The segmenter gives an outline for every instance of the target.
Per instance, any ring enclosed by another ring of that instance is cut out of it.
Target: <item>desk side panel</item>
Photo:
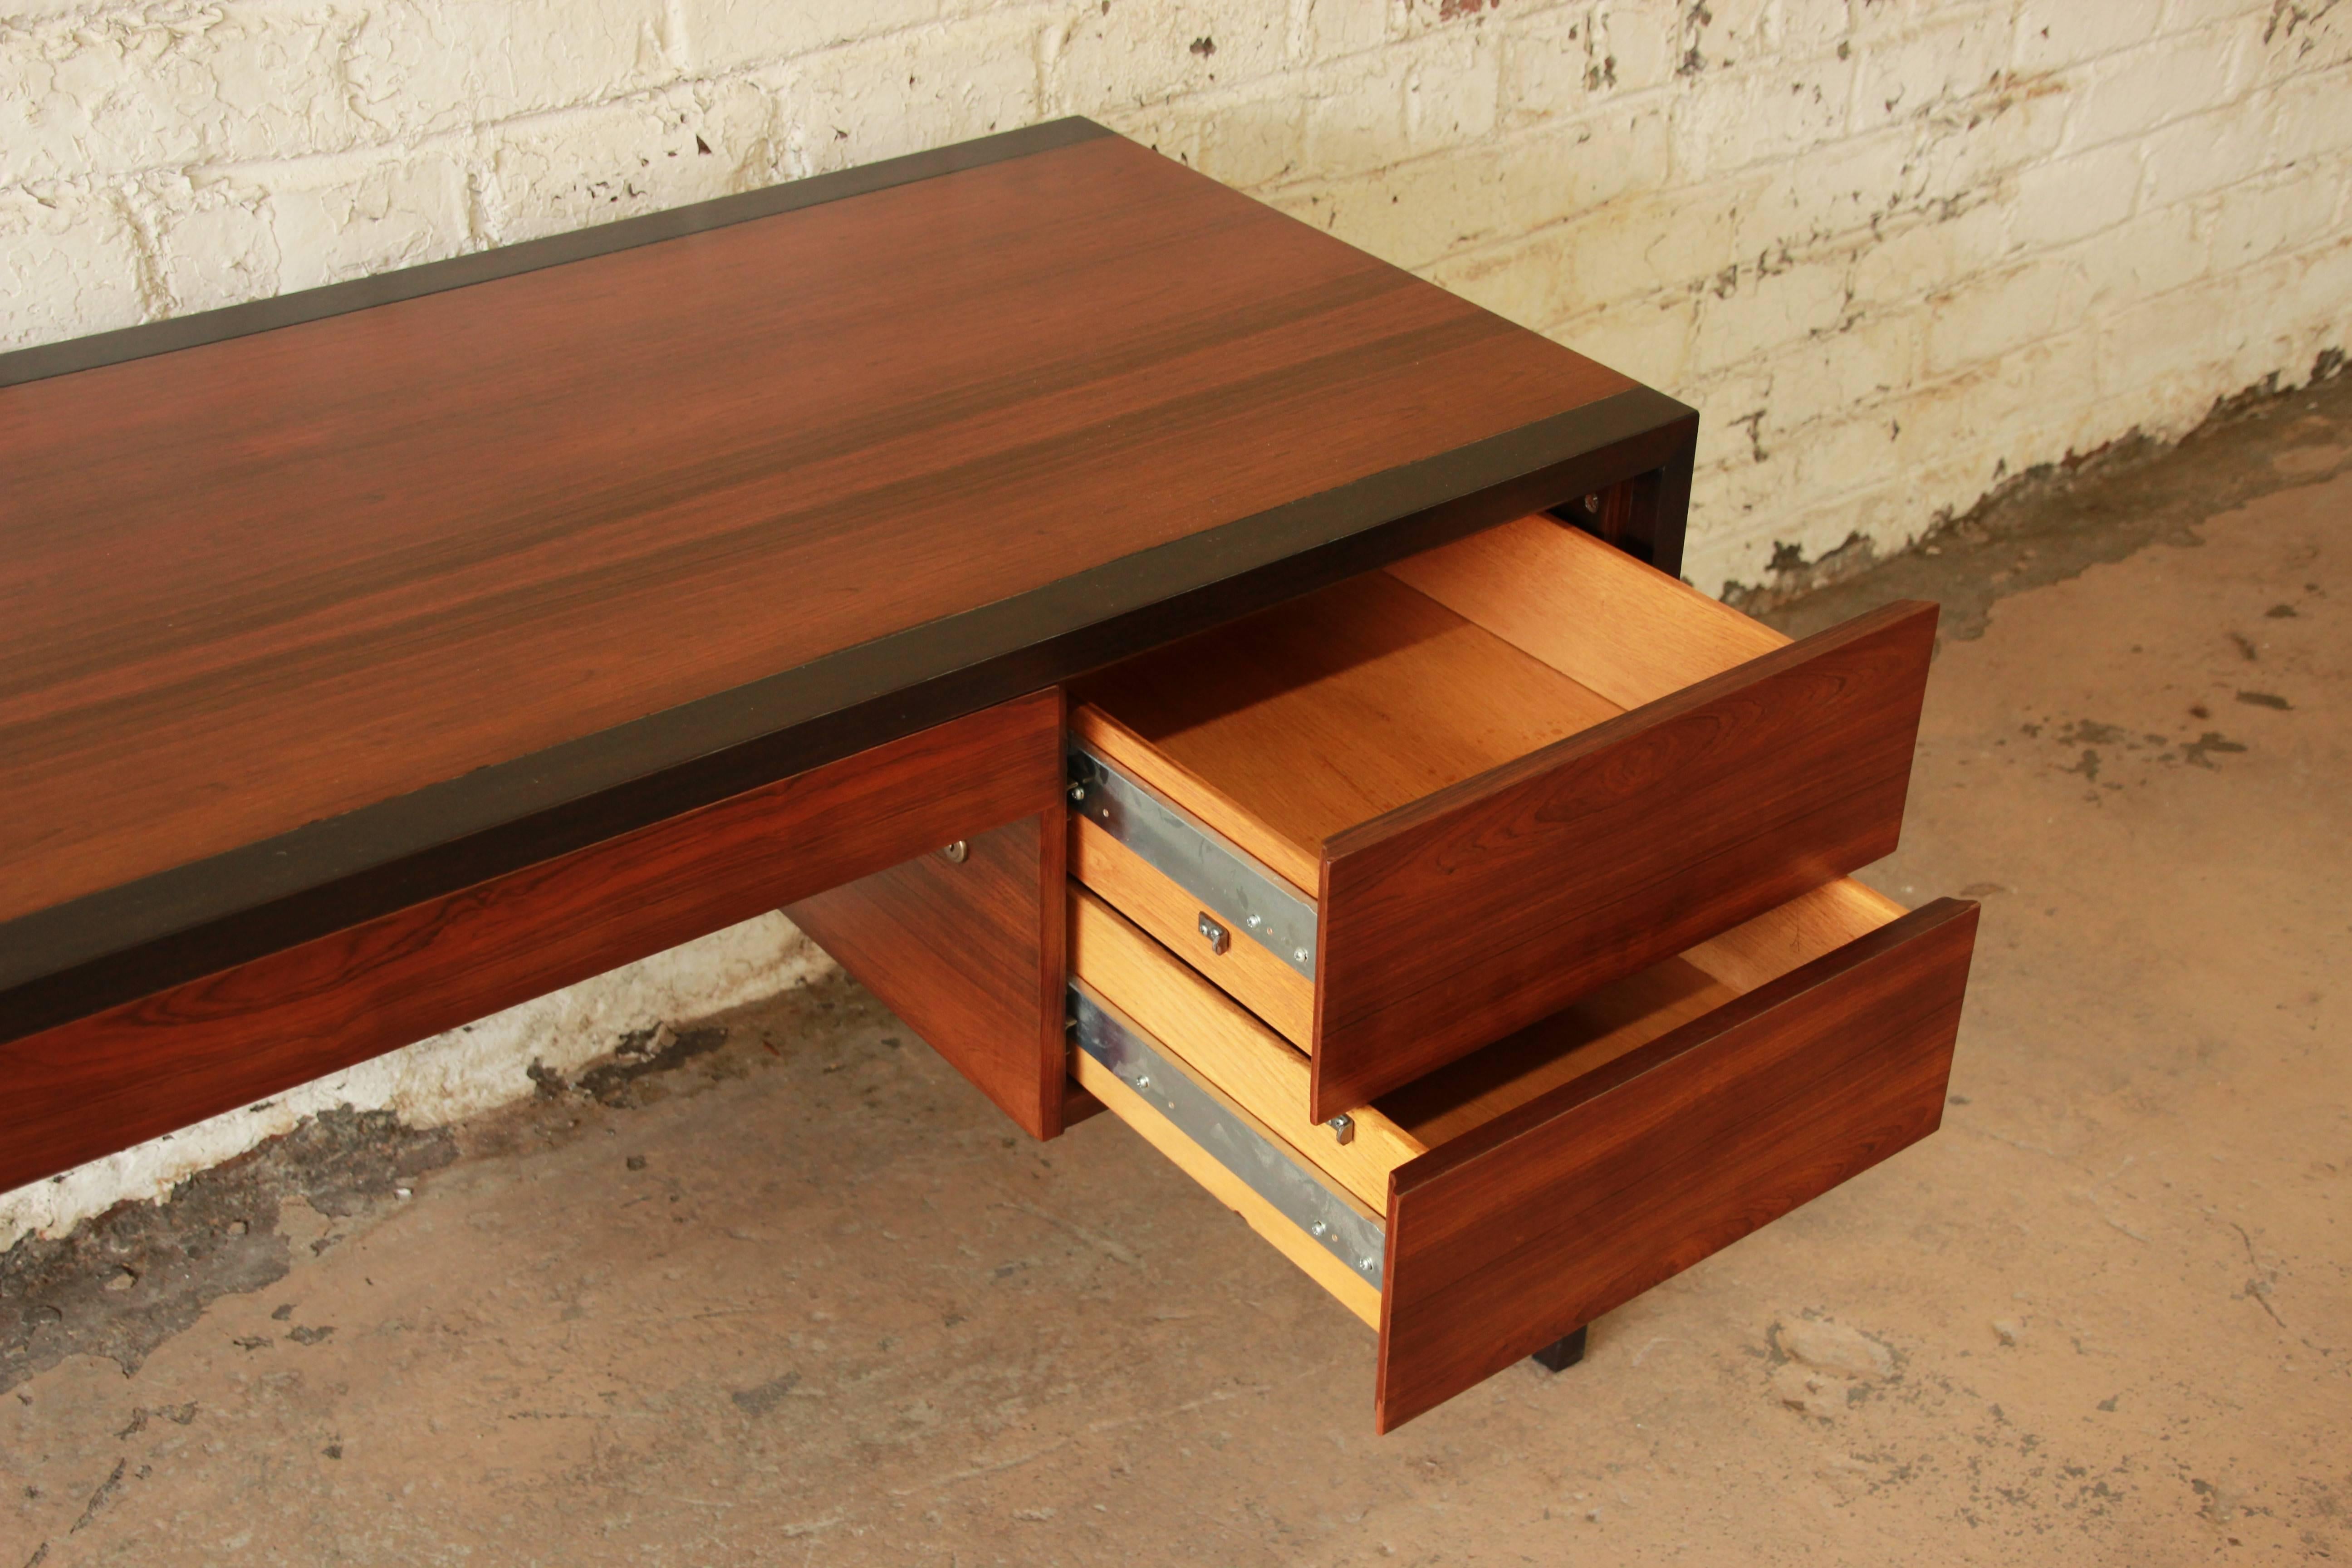
[[[789,917],[1034,1137],[1053,1138],[1062,1131],[1066,1068],[1064,1041],[1064,816],[1057,806],[963,841],[963,859],[950,859],[937,850],[785,907]]]
[[[1061,781],[1058,693],[1048,690],[997,706],[597,844],[0,1047],[0,1191],[59,1172],[937,848],[1058,806]]]

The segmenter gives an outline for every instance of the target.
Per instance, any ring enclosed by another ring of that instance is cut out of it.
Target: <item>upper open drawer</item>
[[[1073,872],[1311,1055],[1313,1115],[1327,1120],[1896,847],[1934,633],[1934,605],[1902,602],[1796,643],[1549,517],[1529,517],[1112,667],[1073,687]]]

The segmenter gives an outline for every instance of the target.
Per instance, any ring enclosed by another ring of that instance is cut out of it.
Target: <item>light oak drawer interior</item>
[[[1798,644],[1548,516],[1503,526],[1113,667],[1073,687],[1072,871],[1309,1056],[1309,1101],[1319,1119],[1350,1110],[1601,987],[1893,850],[1898,832],[1936,616],[1932,605],[1900,604]]]
[[[1121,1077],[1110,1059],[1074,1050],[1073,1075],[1381,1332],[1380,1424],[1383,1431],[1573,1330],[1937,1126],[1974,931],[1975,906],[1948,900],[1910,914],[1858,883],[1841,879],[1638,973],[1351,1113],[1345,1135],[1310,1118],[1308,1058],[1097,897],[1073,887],[1070,966],[1084,1004],[1148,1046],[1155,1060]],[[1304,1233],[1243,1179],[1268,1150],[1378,1229],[1381,1288],[1372,1291],[1357,1247]],[[1192,1140],[1131,1087],[1138,1070],[1165,1089],[1170,1072],[1265,1145],[1244,1159]]]

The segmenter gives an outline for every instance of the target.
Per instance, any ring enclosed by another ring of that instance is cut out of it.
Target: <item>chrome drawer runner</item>
[[[1071,809],[1092,822],[1215,912],[1233,921],[1233,930],[1259,944],[1310,981],[1315,977],[1318,911],[1314,901],[1300,898],[1285,879],[1198,818],[1115,768],[1071,737],[1066,751]]]
[[[1075,981],[1068,990],[1074,1042],[1231,1173],[1377,1290],[1382,1283],[1385,1247],[1384,1226],[1360,1215],[1347,1201],[1194,1081],[1185,1068],[1170,1060],[1148,1035]]]

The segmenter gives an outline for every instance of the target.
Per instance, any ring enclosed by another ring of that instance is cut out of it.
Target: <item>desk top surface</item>
[[[1675,406],[1614,374],[1097,126],[1067,122],[358,284],[0,358],[0,992],[274,907],[278,942],[348,920],[328,891],[388,866],[562,811],[730,750],[759,758],[704,791],[797,769],[1124,652],[1074,633],[1520,473]],[[927,682],[950,696],[892,705]],[[637,816],[668,809],[640,787]]]

